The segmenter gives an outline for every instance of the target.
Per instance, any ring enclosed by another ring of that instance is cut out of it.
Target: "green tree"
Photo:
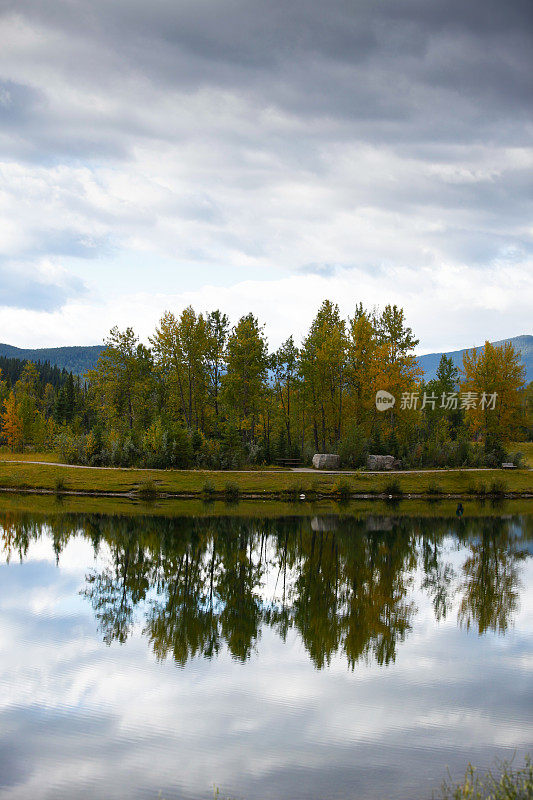
[[[152,363],[151,355],[145,346],[140,343],[132,328],[128,327],[124,332],[114,327],[105,343],[105,348],[98,361],[96,368],[88,373],[91,386],[93,403],[104,418],[121,427],[124,418],[129,432],[133,431],[135,425],[141,426],[149,415],[148,403],[151,389],[150,382]]]
[[[352,318],[348,320],[348,332],[346,377],[348,397],[345,407],[351,421],[361,428],[369,435],[371,421],[374,414],[375,404],[375,375],[377,367],[377,353],[378,341],[372,318],[359,303]]]
[[[377,345],[375,356],[374,385],[375,390],[384,389],[396,397],[398,403],[385,414],[374,415],[374,433],[376,424],[382,426],[381,439],[388,441],[387,449],[394,450],[394,444],[405,446],[411,434],[416,428],[418,420],[416,411],[403,410],[400,415],[399,410],[402,395],[413,392],[422,373],[413,350],[420,342],[414,336],[411,328],[406,325],[404,310],[394,305],[387,305],[380,314],[374,317]]]
[[[210,345],[208,324],[202,315],[197,316],[193,308],[189,306],[182,311],[178,319],[169,311],[163,316],[154,335],[150,340],[153,347],[153,354],[159,373],[162,378],[165,390],[163,403],[168,402],[173,415],[184,422],[189,429],[205,428],[205,405],[208,389],[207,351]]]
[[[271,366],[273,374],[276,394],[281,407],[282,416],[286,431],[288,450],[291,453],[293,449],[292,418],[293,411],[291,405],[296,384],[298,380],[299,360],[299,351],[291,335],[271,357]]]
[[[253,442],[266,384],[268,363],[268,352],[266,339],[257,319],[251,313],[242,317],[232,331],[228,341],[226,358],[227,370],[223,380],[225,406],[230,415],[234,414],[240,431],[245,441]]]
[[[225,362],[225,353],[229,330],[229,321],[228,316],[216,310],[208,314],[206,324],[206,358],[208,378],[208,392],[214,411],[215,419],[218,424],[219,417],[219,401]]]
[[[311,404],[313,435],[315,448],[324,450],[338,446],[342,431],[347,342],[345,323],[341,318],[338,305],[326,299],[321,306],[302,345],[300,363],[300,369]]]

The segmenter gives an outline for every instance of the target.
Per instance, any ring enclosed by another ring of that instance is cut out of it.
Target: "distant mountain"
[[[7,344],[0,344],[0,356],[4,357],[43,363],[48,362],[49,364],[82,376],[90,369],[94,367],[103,349],[102,345],[88,346],[72,346],[52,348],[23,349]]]
[[[90,369],[94,368],[103,349],[103,345],[85,346],[74,346],[51,348],[23,349],[6,344],[0,344],[0,357],[14,358],[44,363],[46,362],[79,375],[83,375]],[[492,343],[498,346],[509,341],[522,355],[522,360],[526,367],[526,382],[533,381],[533,335],[524,335]],[[442,353],[431,353],[419,357],[418,361],[424,371],[426,380],[434,379]],[[463,353],[467,349],[444,353],[451,357],[457,367],[461,369]],[[476,349],[482,349],[482,345]]]
[[[522,356],[522,360],[526,368],[526,382],[528,383],[533,380],[533,335],[524,335],[491,343],[497,345],[501,345],[506,342],[510,342],[516,350],[520,351]],[[428,380],[435,378],[438,366],[442,353],[431,353],[419,357],[418,361],[425,374],[425,379]],[[460,369],[462,366],[463,353],[473,348],[467,348],[463,350],[444,353],[446,356],[451,357],[455,365]],[[483,345],[477,347],[478,351],[483,349]]]

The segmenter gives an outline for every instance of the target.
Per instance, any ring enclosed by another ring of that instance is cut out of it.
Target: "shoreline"
[[[382,472],[348,471],[340,472],[276,470],[222,471],[196,470],[166,470],[68,465],[39,461],[18,461],[2,459],[0,463],[0,492],[66,496],[180,500],[273,500],[300,503],[328,500],[344,502],[351,500],[420,500],[435,501],[441,499],[464,501],[480,499],[533,499],[533,469],[504,470],[482,468],[413,470]]]
[[[533,499],[533,492],[515,492],[511,491],[474,493],[462,492],[449,493],[443,492],[401,492],[390,494],[386,492],[345,493],[334,492],[319,492],[303,489],[303,497],[290,497],[291,493],[287,491],[264,490],[260,493],[254,492],[239,491],[236,496],[229,498],[226,491],[217,491],[207,494],[203,492],[155,492],[149,495],[144,494],[142,489],[119,492],[91,489],[79,489],[75,490],[25,486],[0,486],[0,494],[23,494],[59,497],[74,497],[113,498],[148,501],[159,500],[201,500],[207,503],[217,501],[237,503],[241,500],[263,500],[302,504],[330,500],[339,503],[355,500],[395,501],[422,500],[435,503],[440,500],[481,501],[488,499],[492,500]]]
[[[338,502],[348,502],[352,500],[374,500],[383,502],[389,500],[423,500],[434,503],[440,500],[463,500],[467,501],[478,500],[533,500],[533,492],[515,492],[495,493],[487,492],[482,495],[461,493],[453,494],[442,493],[434,494],[409,493],[389,494],[378,492],[363,494],[350,494],[344,497],[334,493],[326,494],[313,493],[303,497],[292,500],[287,498],[287,494],[280,492],[265,492],[261,494],[255,494],[248,492],[240,492],[237,497],[229,501],[224,492],[217,492],[211,495],[207,495],[200,493],[174,493],[158,492],[148,498],[139,492],[110,492],[80,489],[76,491],[34,488],[26,486],[22,487],[12,487],[0,486],[0,494],[19,494],[42,495],[50,497],[103,497],[122,498],[128,500],[142,500],[148,502],[155,500],[202,500],[207,503],[217,501],[237,503],[241,500],[271,500],[289,503],[311,503],[327,500],[332,500]]]

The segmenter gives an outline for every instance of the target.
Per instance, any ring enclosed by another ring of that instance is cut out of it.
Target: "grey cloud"
[[[494,123],[494,112],[504,108],[523,114],[515,105],[531,96],[531,5],[518,0],[503,4],[496,2],[383,2],[335,0],[327,4],[297,0],[289,4],[278,0],[268,3],[251,0],[200,3],[160,1],[147,5],[141,1],[56,3],[48,4],[25,0],[16,4],[17,13],[50,29],[62,32],[66,38],[83,36],[88,44],[70,66],[74,80],[107,84],[129,68],[151,78],[155,88],[164,86],[191,90],[205,86],[222,86],[230,91],[254,93],[259,103],[273,103],[298,113],[325,114],[354,119],[392,120],[406,118],[422,122],[437,110],[443,98],[438,88],[450,90],[446,111],[448,115],[460,98],[476,101],[467,117],[478,122],[486,111],[483,128]],[[433,101],[418,107],[429,88]],[[454,120],[460,133],[463,117]]]
[[[324,277],[330,277],[335,274],[337,270],[336,266],[331,264],[317,263],[309,263],[300,267],[298,271],[302,273],[302,274],[317,275]]]
[[[40,103],[44,101],[45,97],[44,93],[28,86],[10,81],[4,81],[0,80],[0,123],[4,129],[7,126],[15,128],[32,117]]]
[[[418,234],[419,250],[428,244],[459,260],[491,258],[510,245],[527,252],[529,240],[523,231],[531,217],[531,184],[526,169],[506,169],[494,179],[482,178],[455,184],[423,172],[432,162],[460,164],[476,146],[490,144],[496,164],[501,150],[530,146],[533,74],[532,52],[533,8],[529,1],[403,0],[334,0],[327,4],[313,0],[221,0],[156,0],[148,5],[142,0],[60,0],[51,4],[33,0],[1,3],[7,25],[11,14],[42,34],[41,44],[26,52],[25,80],[13,78],[20,68],[20,54],[0,56],[0,76],[8,75],[0,93],[0,154],[7,158],[65,165],[77,160],[96,168],[103,162],[135,171],[140,147],[155,152],[177,145],[209,151],[221,164],[196,171],[194,186],[168,193],[166,207],[144,211],[138,224],[135,207],[98,206],[83,196],[71,196],[68,207],[84,218],[108,226],[110,231],[91,246],[75,242],[77,235],[51,236],[41,231],[39,252],[97,254],[121,237],[121,225],[153,227],[161,217],[195,221],[209,229],[210,247],[195,242],[183,246],[187,252],[213,252],[217,247],[271,260],[268,220],[246,235],[232,230],[223,190],[230,188],[246,212],[253,190],[264,197],[284,180],[333,187],[350,212],[369,206],[405,219],[412,213],[443,220],[444,233]],[[375,175],[364,167],[350,179],[332,171],[337,148],[350,145],[383,149],[411,166],[389,181],[386,165]],[[307,253],[293,268],[330,276],[330,263],[309,266]],[[270,165],[254,170],[245,163],[249,151],[268,157]],[[261,114],[271,111],[288,117],[281,125],[267,124]],[[189,118],[181,103],[198,96],[198,111]],[[60,92],[65,83],[86,102],[74,102]],[[244,119],[224,101],[242,102],[249,115]],[[324,201],[323,220],[336,211],[329,198]],[[353,254],[358,267],[369,263],[369,253]],[[377,237],[375,263],[382,255]]]
[[[29,266],[0,261],[0,306],[49,312],[56,310],[65,304],[68,299],[85,295],[87,290],[83,282],[78,278],[67,274],[48,278]]]

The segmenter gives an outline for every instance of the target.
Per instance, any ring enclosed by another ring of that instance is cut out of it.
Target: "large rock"
[[[315,454],[312,460],[312,464],[315,469],[326,470],[335,470],[340,468],[340,457],[335,454]]]
[[[327,515],[323,516],[316,516],[312,518],[311,523],[311,529],[316,532],[327,532],[334,531],[338,529],[338,517]]]
[[[368,516],[366,519],[366,530],[374,532],[391,531],[393,530],[393,519],[390,517]]]
[[[385,470],[391,470],[398,466],[400,462],[396,462],[394,456],[390,455],[368,455],[367,460],[367,469],[372,471]]]

